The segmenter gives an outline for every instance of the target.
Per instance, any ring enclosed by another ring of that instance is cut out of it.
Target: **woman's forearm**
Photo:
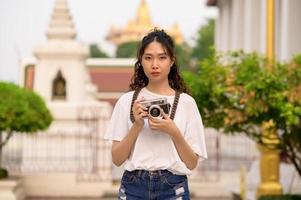
[[[184,162],[188,169],[192,170],[193,169],[197,166],[198,159],[198,155],[196,154],[185,140],[181,133],[180,133],[178,129],[177,132],[171,135],[170,135],[175,145],[177,151],[182,161]]]
[[[137,138],[143,126],[134,123],[127,135],[119,142],[115,141],[113,141],[112,150],[112,160],[115,165],[118,166],[122,165],[129,156],[131,152]]]

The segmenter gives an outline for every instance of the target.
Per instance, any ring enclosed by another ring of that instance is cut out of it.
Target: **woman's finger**
[[[146,116],[145,113],[141,113],[138,115],[140,118],[144,118]]]
[[[169,115],[165,113],[163,109],[161,108],[160,107],[161,113],[164,119],[168,119],[169,117]]]

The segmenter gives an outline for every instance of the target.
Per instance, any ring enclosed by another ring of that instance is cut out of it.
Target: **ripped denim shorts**
[[[166,170],[147,171],[143,170],[136,170],[132,171],[124,171],[121,181],[121,185],[119,190],[118,199],[121,200],[189,200],[189,192],[187,179],[187,175],[176,175]]]

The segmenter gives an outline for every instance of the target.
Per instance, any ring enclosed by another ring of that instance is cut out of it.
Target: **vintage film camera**
[[[156,118],[162,118],[163,116],[161,112],[161,108],[164,112],[164,113],[169,114],[170,108],[171,107],[169,103],[167,102],[167,98],[155,98],[157,99],[144,100],[139,103],[148,109],[148,114],[153,117]]]

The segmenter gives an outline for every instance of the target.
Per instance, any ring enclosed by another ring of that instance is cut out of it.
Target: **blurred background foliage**
[[[91,44],[89,45],[90,57],[93,58],[105,58],[110,57],[107,54],[107,53],[100,49],[98,45],[96,44]]]
[[[192,90],[192,94],[196,100],[204,122],[204,126],[215,128],[226,133],[243,133],[258,143],[263,144],[262,126],[265,122],[268,127],[275,129],[280,140],[280,144],[276,148],[281,149],[282,154],[292,162],[301,176],[301,104],[301,55],[297,55],[290,61],[286,63],[282,63],[274,62],[270,71],[267,66],[268,64],[266,57],[254,53],[232,52],[220,54],[214,53],[208,58],[201,61],[196,73],[188,72],[184,72],[184,78]]]
[[[117,58],[136,58],[137,50],[139,47],[139,42],[135,41],[131,41],[133,42],[127,42],[122,44],[117,47],[115,54]]]
[[[18,86],[12,83],[0,82],[0,178],[7,177],[8,173],[5,169],[1,168],[1,158],[2,150],[9,140],[15,133],[20,134],[31,134],[35,133],[40,130],[44,130],[48,128],[52,122],[53,118],[43,99],[36,93],[30,90],[25,89]],[[1,136],[5,133],[4,137]]]

